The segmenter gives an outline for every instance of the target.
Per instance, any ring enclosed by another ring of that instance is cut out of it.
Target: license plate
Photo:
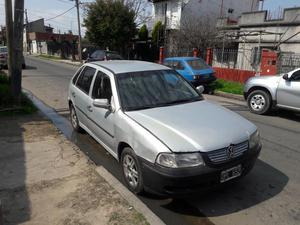
[[[220,183],[223,183],[230,180],[235,178],[241,176],[242,170],[242,166],[240,165],[234,167],[221,172],[220,181]]]

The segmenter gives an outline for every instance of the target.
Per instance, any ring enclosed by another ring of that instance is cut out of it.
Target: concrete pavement
[[[54,126],[50,121],[38,114],[21,116],[0,117],[0,198],[2,202],[4,224],[10,225],[15,224],[37,225],[42,224],[47,225],[58,224],[56,225],[77,224],[97,225],[116,224],[140,224],[146,225],[148,224],[143,215],[139,213],[123,198],[100,176],[96,173],[94,164],[73,144],[66,139]]]
[[[173,199],[156,199],[145,197],[139,198],[167,224],[208,224],[212,222],[216,224],[279,224],[295,225],[300,223],[300,195],[299,191],[300,183],[299,167],[300,157],[300,116],[296,113],[284,111],[278,111],[266,116],[253,115],[249,112],[244,102],[236,101],[214,96],[205,96],[210,100],[214,101],[250,120],[256,124],[261,132],[263,147],[259,160],[251,173],[235,185],[231,186],[219,191],[214,191],[207,194],[179,200]],[[36,96],[59,112],[68,107],[66,99],[69,81],[76,68],[51,62],[34,59],[26,59],[28,65],[34,65],[35,69],[24,70],[23,86],[33,92]],[[106,154],[105,150],[88,136],[76,137],[79,147],[83,142],[85,147],[84,152],[98,165],[102,165],[119,179],[120,174],[115,168],[116,163]]]

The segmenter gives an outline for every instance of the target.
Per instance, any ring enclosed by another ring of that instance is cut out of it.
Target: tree
[[[161,21],[158,21],[154,26],[153,30],[152,31],[152,40],[153,44],[157,46],[158,48],[159,46],[160,45],[164,35],[163,32],[164,29]]]
[[[148,0],[122,0],[122,3],[134,12],[135,16],[134,19],[137,25],[138,26],[147,22],[151,19],[151,11],[146,9],[150,8],[147,6],[149,5]]]
[[[117,50],[123,52],[128,45],[130,41],[134,36],[136,32],[136,25],[134,21],[135,16],[134,11],[130,9],[120,1],[96,0],[95,2],[90,4],[86,6],[86,17],[84,20],[84,24],[87,30],[86,32],[86,36],[90,42],[100,47],[104,48],[108,48],[112,50]]]
[[[191,52],[193,48],[204,49],[208,47],[212,47],[221,41],[217,39],[217,34],[218,34],[215,26],[214,19],[210,18],[195,19],[191,17],[183,17],[181,23],[180,27],[177,31],[173,32],[172,37],[170,39],[169,43],[172,47],[171,51],[173,55],[181,54],[181,51],[189,51]]]
[[[147,41],[148,37],[148,30],[146,25],[144,24],[140,29],[138,34],[139,38],[139,40],[143,41]]]

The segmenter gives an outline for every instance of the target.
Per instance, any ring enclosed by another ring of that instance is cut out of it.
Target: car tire
[[[266,114],[270,111],[271,107],[271,102],[272,100],[270,94],[269,95],[266,91],[260,90],[255,90],[250,93],[247,98],[247,103],[250,110],[253,113],[261,115]]]
[[[70,118],[71,124],[74,130],[77,132],[81,133],[83,130],[79,125],[78,117],[77,116],[76,111],[73,105],[71,103],[70,108]]]
[[[128,147],[127,147],[122,151],[121,158],[121,164],[123,176],[126,184],[129,190],[136,194],[140,194],[139,195],[144,193],[144,189],[143,178],[140,163],[136,155],[132,149]]]

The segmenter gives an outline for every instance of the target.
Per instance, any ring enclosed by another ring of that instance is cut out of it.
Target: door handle
[[[92,106],[87,106],[87,110],[90,112],[92,112],[93,111]]]
[[[73,92],[71,93],[74,98],[76,97],[76,96],[75,92]]]

